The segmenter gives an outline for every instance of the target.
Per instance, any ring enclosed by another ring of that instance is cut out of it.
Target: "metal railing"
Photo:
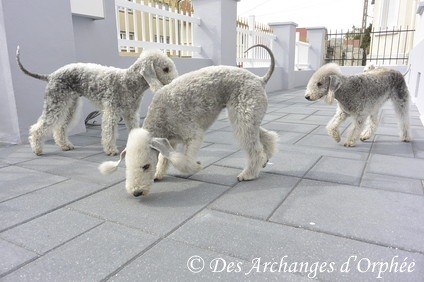
[[[115,0],[117,22],[118,42],[119,50],[121,54],[138,53],[143,49],[150,49],[155,48],[167,51],[170,56],[185,56],[190,57],[195,53],[200,53],[201,46],[193,46],[193,25],[200,25],[200,19],[196,17],[191,13],[174,8],[164,3],[153,2],[149,1],[147,6],[143,3],[138,3],[134,0]]]
[[[365,66],[367,62],[371,62],[377,65],[407,65],[409,52],[412,46],[415,29],[403,29],[400,27],[390,29],[373,29],[368,32],[363,32],[358,30],[343,32],[330,32],[327,34],[326,47],[326,62],[334,62],[344,66]]]

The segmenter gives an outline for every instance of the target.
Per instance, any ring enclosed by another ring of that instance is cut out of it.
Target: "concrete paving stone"
[[[220,160],[231,155],[240,149],[236,145],[226,144],[218,144],[216,143],[209,146],[203,148],[199,151],[197,160],[201,162],[203,169]],[[170,175],[185,178],[189,177],[193,174],[186,174],[179,171],[174,167],[171,164],[168,171],[169,176]]]
[[[418,281],[424,276],[424,255],[385,247],[313,231],[228,214],[216,211],[204,210],[173,233],[170,238],[212,251],[239,258],[251,262],[258,258],[263,266],[266,262],[275,262],[279,265],[281,261],[283,266],[280,272],[289,271],[291,265],[293,270],[297,264],[297,274],[308,275],[319,280],[334,281],[375,281],[378,274],[369,270],[362,273],[357,270],[358,265],[363,266],[363,262],[389,262],[393,259],[401,261],[405,259],[408,263],[415,262],[414,272],[408,273],[384,273],[382,278],[392,281]],[[350,271],[346,273],[339,270],[348,261],[351,256],[356,256],[356,258],[351,258],[349,262]],[[322,271],[318,270],[314,273],[312,264],[323,266]],[[300,270],[299,263],[309,266]],[[333,263],[333,271],[329,266]]]
[[[47,281],[99,281],[107,276],[148,247],[157,239],[153,236],[124,226],[111,223],[106,223],[97,227],[75,239],[45,255],[31,263],[26,265],[18,270],[2,278],[3,281],[32,281],[36,280]]]
[[[286,175],[294,176],[299,177],[303,177],[310,168],[317,162],[320,157],[316,155],[293,152],[281,150],[281,151],[274,155],[270,160],[266,167],[261,172],[267,172]],[[246,157],[244,156],[244,152],[237,152],[235,154],[223,159],[214,164],[222,166],[238,168],[242,169],[246,162]]]
[[[297,226],[345,237],[352,238],[396,248],[424,253],[424,237],[415,234],[424,234],[424,224],[416,224],[424,221],[424,197],[401,193],[374,190],[317,181],[303,180],[276,211],[270,220],[276,222]]]
[[[9,164],[14,164],[25,161],[33,159],[38,157],[31,151],[30,145],[26,144],[24,145],[15,145],[9,146],[0,150],[0,158],[4,163]]]
[[[27,161],[19,163],[18,166],[23,168],[30,169],[35,171],[44,172],[54,169],[57,167],[71,164],[75,162],[75,159],[68,157],[57,155],[47,154],[49,155],[42,155],[34,159]]]
[[[101,138],[99,137],[88,136],[84,134],[75,134],[77,135],[73,135],[69,136],[69,140],[77,147],[82,147],[95,144],[101,144]],[[53,142],[55,141],[51,139],[46,142],[48,144],[56,144]]]
[[[274,273],[268,272],[262,273],[250,271],[254,265],[250,262],[241,260],[233,257],[210,251],[206,249],[194,247],[180,242],[165,239],[160,242],[141,256],[132,262],[115,275],[111,277],[109,281],[168,281],[172,278],[173,281],[216,281],[220,280],[229,281],[240,281],[244,280],[255,281],[265,281],[282,279],[285,281],[309,281],[304,277],[287,273]],[[191,265],[197,269],[198,273],[191,272],[187,265]],[[191,257],[194,262],[188,263]],[[230,267],[231,262],[235,265]],[[195,260],[199,257],[199,261]],[[202,270],[199,269],[203,266]]]
[[[222,128],[230,126],[230,124],[228,120],[225,120],[223,121],[218,120],[214,122],[210,128],[208,128],[208,132],[209,132],[221,129]]]
[[[4,240],[0,239],[0,248],[1,252],[0,259],[0,280],[1,276],[19,266],[37,257],[37,254],[15,245]]]
[[[42,254],[64,243],[104,222],[96,218],[95,218],[65,209],[60,209],[45,215],[6,231],[0,234],[0,237],[39,254]]]
[[[327,125],[328,123],[331,119],[331,117],[322,115],[317,115],[313,114],[302,120],[305,122],[310,122],[315,124],[318,123],[323,125]]]
[[[414,156],[417,158],[424,158],[424,140],[415,140],[411,142],[414,153]]]
[[[277,115],[279,114],[274,114],[270,113],[272,114],[266,114],[263,119],[262,122],[264,124],[266,124],[268,122],[281,118],[281,114]]]
[[[310,154],[321,156],[325,156],[341,158],[360,160],[368,160],[368,153],[366,152],[347,150],[346,148],[342,147],[335,149],[316,147],[306,146],[302,146],[297,144],[293,145],[288,144],[284,144],[280,146],[280,151],[284,153],[284,152],[288,151],[297,153]]]
[[[274,121],[264,124],[264,126],[262,126],[268,130],[285,131],[301,133],[308,133],[315,129],[318,125],[302,124],[284,122],[280,121]]]
[[[102,153],[104,157],[108,156],[104,153],[103,148],[101,144],[92,144],[94,145],[89,145],[82,147],[77,147],[73,150],[69,151],[59,151],[54,154],[56,155],[63,156],[76,159],[83,159],[97,154]],[[116,142],[118,149],[120,152],[124,149],[126,145],[126,141],[121,140],[117,140]]]
[[[284,144],[293,144],[305,136],[305,134],[303,133],[291,132],[279,131],[278,134],[278,142]]]
[[[292,105],[293,106],[283,108],[280,110],[275,111],[275,113],[282,113],[295,114],[299,114],[310,115],[316,112],[317,110],[310,108],[298,106],[297,107]],[[289,100],[289,102],[292,102],[292,100]]]
[[[397,126],[386,126],[383,125],[379,126],[376,132],[377,135],[386,135],[395,136],[399,138],[399,130]],[[417,140],[424,140],[424,129],[421,127],[411,127],[411,133],[413,141],[412,142],[416,141]]]
[[[295,121],[302,120],[308,117],[310,115],[306,114],[296,114],[293,113],[285,115],[283,119],[281,120],[293,120]]]
[[[349,147],[349,148],[342,146],[346,140],[345,136],[341,138],[343,139],[338,143],[331,137],[327,135],[327,136],[316,134],[309,134],[309,135],[297,142],[296,145],[327,148],[328,149],[334,149],[338,150],[342,149],[348,151],[352,151],[369,152],[371,148],[371,142],[364,142],[358,141],[355,147]]]
[[[101,152],[103,153],[99,153],[83,158],[84,161],[94,162],[95,163],[100,164],[106,161],[117,161],[119,160],[119,156],[109,156],[105,155],[105,153]],[[121,167],[125,168],[125,161],[122,161],[119,165],[119,167]],[[118,149],[121,153],[125,147],[118,147]]]
[[[68,178],[64,177],[50,174],[34,170],[23,168],[16,166],[13,165],[0,168],[0,203],[8,199],[34,191],[38,190],[43,188],[66,180]]]
[[[241,182],[227,192],[216,200],[210,205],[211,208],[223,211],[247,216],[256,218],[267,219],[273,212],[283,201],[299,181],[299,178],[262,173],[259,178],[253,181]]]
[[[391,191],[421,195],[424,195],[424,190],[423,186],[422,181],[416,179],[412,179],[392,176],[386,175],[382,175],[370,173],[365,173],[362,178],[361,187],[367,187],[384,190]]]
[[[225,186],[171,177],[166,177],[163,181],[153,183],[149,196],[136,198],[126,192],[124,187],[124,183],[117,185],[79,201],[71,205],[73,209],[87,213],[96,216],[105,220],[110,220],[114,221],[155,234],[164,235],[171,231],[211,202],[229,188]]]
[[[221,131],[215,131],[205,134],[204,139],[204,141],[212,143],[225,144],[235,145],[237,144],[237,140],[236,142],[233,132]]]
[[[394,116],[384,115],[382,116],[381,123],[382,125],[391,124],[397,125],[398,124],[398,120],[397,116],[393,115]],[[411,116],[410,119],[410,125],[413,126],[417,126],[422,127],[423,125],[419,117],[415,117]]]
[[[372,173],[387,175],[397,176],[402,177],[407,177],[415,179],[424,179],[424,159],[419,159],[400,157],[395,156],[379,155],[372,155],[370,159],[369,164],[367,168],[367,172]]]
[[[238,183],[237,176],[241,171],[237,169],[212,165],[191,176],[190,179],[204,182],[211,183],[228,186],[233,186]]]
[[[375,138],[374,143],[371,150],[371,154],[378,154],[395,156],[408,157],[414,157],[413,145],[409,142],[401,142],[399,137],[391,136],[377,135]]]
[[[1,161],[0,162],[0,168],[2,168],[8,166],[10,165]]]
[[[309,134],[313,135],[320,135],[329,136],[325,125],[320,125],[314,130]],[[342,135],[342,137],[346,137],[347,130],[350,124],[348,123],[344,123],[346,124],[341,125],[339,130]]]
[[[102,189],[104,187],[92,183],[88,183],[71,180],[67,180],[33,192],[21,196],[4,202],[0,203],[0,231],[3,231],[11,227],[35,218],[41,215],[79,199]]]
[[[63,165],[59,165],[47,171],[49,173],[59,175],[77,180],[79,181],[88,182],[99,184],[104,186],[108,186],[124,180],[125,176],[124,169],[119,168],[116,172],[110,175],[105,176],[100,173],[98,169],[98,164],[84,160],[74,160],[74,161]],[[116,160],[118,160],[120,156],[116,156]]]
[[[306,175],[306,178],[325,181],[346,184],[354,185],[358,186],[365,167],[366,163],[365,161],[346,159],[337,158],[324,156],[318,162]]]
[[[317,116],[327,116],[332,117],[334,116],[336,111],[333,109],[319,109],[312,115]],[[330,117],[329,121],[331,119]]]

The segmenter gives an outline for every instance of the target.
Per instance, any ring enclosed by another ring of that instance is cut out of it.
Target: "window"
[[[398,25],[399,8],[400,4],[400,0],[382,0],[381,12],[380,16],[381,22],[381,28],[385,29],[386,28],[392,28]]]

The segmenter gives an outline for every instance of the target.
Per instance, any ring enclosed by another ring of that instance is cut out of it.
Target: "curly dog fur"
[[[102,143],[105,153],[109,155],[115,155],[119,152],[116,146],[117,130],[117,124],[121,116],[129,130],[139,127],[139,117],[138,110],[144,91],[150,87],[140,72],[148,76],[154,76],[163,84],[169,84],[178,74],[173,61],[160,51],[144,51],[136,62],[127,69],[122,69],[87,63],[74,63],[65,66],[48,75],[44,75],[33,73],[24,68],[20,60],[18,45],[16,56],[19,67],[26,74],[35,78],[47,81],[44,102],[43,111],[36,124],[32,125],[29,131],[29,140],[32,150],[37,155],[42,155],[43,140],[52,129],[55,142],[64,151],[75,149],[73,145],[69,140],[67,135],[71,122],[74,118],[81,97],[87,97],[102,113]]]
[[[355,146],[358,139],[364,141],[372,137],[378,126],[378,118],[379,110],[388,99],[392,101],[399,120],[400,134],[400,140],[406,142],[411,141],[409,121],[409,108],[410,98],[408,89],[403,74],[398,71],[384,68],[379,68],[356,75],[350,76],[343,76],[338,65],[331,63],[323,66],[314,73],[308,83],[305,95],[306,100],[314,101],[323,98],[330,104],[336,99],[338,103],[336,114],[327,126],[327,130],[330,136],[337,142],[341,140],[339,129],[340,124],[346,120],[350,115],[354,120],[344,146],[349,147]]]
[[[229,118],[237,140],[248,155],[248,162],[246,167],[237,177],[239,181],[250,180],[257,178],[261,169],[265,166],[276,150],[277,133],[263,129],[260,125],[267,108],[267,96],[265,90],[265,86],[272,74],[274,67],[274,58],[270,49],[264,45],[259,45],[267,50],[271,57],[271,66],[264,77],[259,77],[244,69],[227,66],[212,66],[188,73],[177,78],[169,84],[155,89],[151,86],[161,84],[145,77],[151,87],[156,93],[150,106],[142,128],[135,131],[145,130],[147,137],[134,142],[135,135],[129,135],[128,144],[136,144],[137,148],[150,148],[150,154],[136,154],[136,165],[127,162],[127,170],[137,170],[137,182],[134,177],[127,179],[127,191],[135,196],[147,194],[154,179],[159,180],[165,175],[170,161],[179,170],[183,172],[194,173],[201,169],[200,163],[196,161],[197,154],[202,144],[205,131],[212,125],[223,109],[227,108]],[[177,144],[183,144],[185,149],[184,154],[173,151]],[[100,166],[101,173],[106,173],[111,170],[106,163]],[[108,163],[111,167],[117,163]]]

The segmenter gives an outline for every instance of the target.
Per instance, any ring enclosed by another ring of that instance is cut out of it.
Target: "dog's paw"
[[[75,148],[73,144],[70,143],[62,146],[60,146],[60,147],[62,151],[67,151],[74,150]]]
[[[116,149],[112,149],[108,150],[105,150],[106,155],[111,156],[115,156],[119,154],[119,151]]]
[[[347,147],[355,147],[356,146],[356,142],[350,141],[348,141],[344,143],[344,146]]]
[[[252,180],[257,178],[257,176],[249,174],[243,171],[243,172],[238,175],[237,178],[237,179],[239,182]]]
[[[339,131],[335,129],[327,129],[328,134],[338,143],[341,141],[341,137]]]
[[[412,140],[413,139],[409,136],[405,137],[402,137],[401,140],[403,142],[411,142]]]

